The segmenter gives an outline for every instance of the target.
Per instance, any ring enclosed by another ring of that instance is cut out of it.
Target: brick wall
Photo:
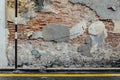
[[[72,4],[67,0],[51,0],[53,1],[52,6],[54,9],[59,11],[59,13],[58,14],[48,13],[36,12],[37,16],[36,17],[32,19],[27,22],[27,25],[22,25],[22,24],[18,26],[18,32],[22,34],[20,34],[19,35],[19,39],[24,39],[27,37],[24,35],[23,34],[28,32],[31,31],[41,31],[44,26],[46,26],[46,25],[51,23],[64,24],[69,28],[70,28],[77,23],[84,19],[88,21],[87,27],[88,26],[93,22],[99,20],[99,18],[96,13],[89,8],[85,6],[78,4]],[[108,42],[113,46],[117,46],[120,40],[119,38],[120,34],[114,34],[109,32],[110,31],[112,31],[114,27],[113,28],[114,24],[110,20],[107,20],[103,21],[105,24],[108,31],[108,37],[106,40]],[[14,39],[14,24],[12,22],[8,22],[8,27],[10,32],[9,39],[12,40]],[[84,35],[83,36],[71,41],[71,42],[76,43],[82,42],[80,41],[86,36],[88,35],[86,34]]]

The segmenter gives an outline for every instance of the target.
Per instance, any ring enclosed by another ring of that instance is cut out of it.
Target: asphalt
[[[120,77],[0,77],[0,80],[120,80]]]
[[[84,72],[86,71],[78,73],[77,71],[77,74],[88,74],[88,76],[92,74],[102,74],[102,76],[91,76],[89,77],[85,76],[87,77],[81,76],[75,76],[77,77],[73,76],[75,77],[71,76],[60,76],[62,77],[58,76],[60,77],[54,76],[54,77],[52,76],[47,77],[43,76],[39,77],[41,76],[35,76],[31,74],[38,74],[39,75],[43,73],[39,72],[34,71],[36,72],[32,71],[0,71],[0,76],[0,80],[120,80],[120,76],[113,76],[115,75],[111,76],[106,76],[108,75],[104,76],[104,74],[116,74],[120,75],[118,70],[118,73],[117,71],[113,72],[109,71],[111,72],[108,71],[104,72],[106,71],[100,72],[96,73],[98,72],[89,71],[91,72],[88,71]],[[58,73],[55,72],[46,72],[43,74],[52,74],[53,73],[53,75],[55,75],[59,73],[59,74],[63,74],[67,73],[67,74],[70,72],[56,72]],[[20,76],[16,76],[16,74],[20,75],[21,74],[27,74],[27,77],[26,75]],[[75,74],[73,72],[69,74]],[[3,75],[2,77],[1,75],[2,73]],[[12,75],[14,76],[11,76]]]

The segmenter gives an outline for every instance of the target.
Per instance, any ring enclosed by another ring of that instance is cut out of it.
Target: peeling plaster
[[[83,4],[89,7],[95,11],[96,11],[97,15],[101,18],[100,19],[106,20],[105,19],[120,20],[120,1],[116,0],[68,0],[72,3],[75,4],[80,3],[78,4]],[[114,10],[112,9],[115,8]]]

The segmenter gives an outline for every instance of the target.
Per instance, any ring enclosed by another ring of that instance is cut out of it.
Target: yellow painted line
[[[114,76],[120,76],[120,74],[0,74],[0,77],[114,77],[112,76],[116,77]]]

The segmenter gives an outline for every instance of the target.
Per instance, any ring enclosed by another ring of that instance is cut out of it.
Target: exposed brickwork
[[[74,5],[66,1],[65,3],[62,3],[62,0],[61,3],[58,3],[57,0],[53,0],[56,2],[53,2],[53,7],[60,12],[58,14],[46,13],[36,13],[38,14],[37,17],[29,21],[28,24],[34,28],[38,28],[38,29],[50,23],[53,23],[64,24],[70,28],[71,27],[83,19],[88,19],[87,16],[90,17],[92,14],[94,17],[95,13],[88,8],[84,6],[82,6],[78,4]],[[98,18],[94,18],[95,20]]]
[[[51,0],[53,1],[53,5],[52,5],[54,9],[58,10],[59,12],[58,14],[48,13],[43,13],[37,12],[37,17],[32,19],[29,22],[28,20],[27,26],[19,25],[18,30],[21,34],[19,35],[19,39],[23,39],[27,38],[23,35],[25,33],[23,32],[28,32],[32,30],[33,31],[39,31],[43,29],[41,28],[48,24],[51,23],[65,24],[69,28],[70,28],[77,23],[83,19],[87,20],[90,23],[86,24],[89,26],[93,20],[94,21],[99,20],[99,18],[96,14],[95,12],[94,12],[89,8],[85,6],[79,5],[81,4],[76,4],[74,5],[68,2],[68,0]],[[106,42],[109,42],[113,47],[117,46],[120,41],[120,34],[114,34],[109,31],[112,31],[113,29],[114,24],[109,20],[107,20],[102,22],[106,23],[105,24],[108,31],[108,39],[107,37]],[[8,25],[10,33],[10,38],[9,36],[10,41],[13,40],[14,40],[14,27],[13,23],[9,22],[8,21]],[[84,35],[77,38],[73,40],[70,40],[71,43],[82,43],[83,39],[87,36],[87,31]]]
[[[95,13],[95,12],[92,11],[88,8],[79,4],[74,5],[68,2],[68,0],[58,1],[60,0],[53,0],[53,5],[52,5],[54,9],[58,10],[59,12],[58,14],[48,13],[42,13],[38,12],[36,17],[32,19],[27,23],[29,27],[26,28],[28,28],[27,31],[31,30],[36,31],[40,31],[42,28],[43,27],[48,24],[51,23],[53,23],[64,24],[70,28],[74,25],[79,22],[83,19],[85,19],[89,21],[94,20],[98,20],[98,18]],[[18,30],[19,32],[23,32],[23,30],[25,26],[21,25],[19,25]],[[10,37],[11,35],[10,39],[13,39],[13,34],[14,30],[10,30]],[[90,19],[88,18],[92,15],[93,15],[93,19],[88,20]],[[11,27],[13,28],[11,24],[12,23],[8,23],[10,29]],[[21,38],[20,36],[19,38]]]

